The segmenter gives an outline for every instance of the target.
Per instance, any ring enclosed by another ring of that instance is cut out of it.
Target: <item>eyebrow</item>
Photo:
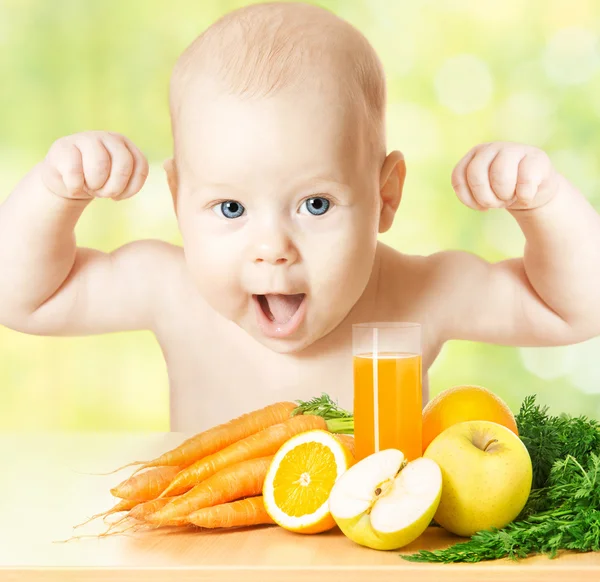
[[[341,182],[330,177],[322,176],[317,176],[298,180],[293,186],[285,188],[288,190],[295,190],[303,188],[307,189],[315,185],[320,186],[322,185],[339,191],[342,190],[346,190],[349,188],[348,184]],[[242,187],[234,183],[218,182],[204,182],[200,185],[204,188],[225,189],[230,190],[243,191]]]

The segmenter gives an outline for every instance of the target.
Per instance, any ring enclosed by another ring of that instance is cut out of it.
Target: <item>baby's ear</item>
[[[379,233],[386,232],[392,225],[395,214],[400,204],[406,173],[406,167],[404,157],[402,153],[398,151],[392,151],[386,158],[381,169],[380,182],[381,209],[379,227]]]
[[[175,211],[177,211],[177,201],[178,185],[177,172],[175,162],[173,158],[169,158],[163,162],[163,167],[166,173],[168,185],[172,196]]]

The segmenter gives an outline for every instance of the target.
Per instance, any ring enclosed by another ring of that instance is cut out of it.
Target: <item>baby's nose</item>
[[[277,247],[267,244],[263,244],[258,247],[254,260],[255,263],[262,263],[264,262],[276,265],[294,263],[296,254],[291,245],[287,245],[284,247]]]
[[[275,265],[291,264],[296,261],[297,256],[297,252],[291,240],[282,231],[278,230],[265,229],[257,238],[253,253],[253,259],[255,263],[269,263]]]

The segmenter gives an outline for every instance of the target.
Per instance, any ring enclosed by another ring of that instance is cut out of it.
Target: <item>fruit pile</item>
[[[401,451],[394,449],[379,451],[360,461],[341,476],[332,489],[329,505],[333,517],[345,535],[359,544],[376,549],[388,550],[401,548],[420,536],[433,519],[448,531],[461,536],[469,536],[480,530],[503,527],[512,521],[524,507],[532,486],[532,464],[527,449],[518,436],[514,417],[507,405],[489,390],[474,386],[462,386],[446,390],[429,402],[423,411],[423,456],[407,463]]]
[[[316,534],[336,527],[357,544],[380,550],[398,549],[417,539],[433,521],[453,534],[473,538],[444,550],[402,556],[415,561],[475,561],[505,557],[522,557],[540,551],[554,556],[559,549],[600,550],[600,428],[597,422],[586,418],[551,417],[534,402],[536,397],[526,397],[516,419],[507,405],[489,390],[475,386],[459,386],[442,392],[424,407],[422,421],[422,456],[409,462],[401,450],[388,448],[355,462],[352,414],[339,408],[326,394],[307,402],[281,402],[253,412],[198,434],[152,461],[130,463],[141,465],[132,476],[110,491],[121,501],[105,514],[128,512],[119,522],[141,528],[193,526],[215,528],[276,524],[295,533]]]
[[[515,418],[520,438],[527,448],[531,459],[533,478],[532,490],[524,507],[518,516],[504,527],[479,530],[468,540],[457,543],[445,549],[431,551],[421,550],[414,554],[403,554],[402,558],[410,561],[447,563],[460,562],[474,562],[504,558],[519,559],[535,554],[544,554],[551,558],[557,557],[562,549],[580,552],[600,552],[600,422],[582,415],[577,417],[564,414],[550,415],[547,407],[537,404],[535,395],[528,395],[524,399]]]

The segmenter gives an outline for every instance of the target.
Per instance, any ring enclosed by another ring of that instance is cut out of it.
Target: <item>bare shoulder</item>
[[[381,278],[387,288],[392,289],[397,296],[398,292],[403,299],[416,294],[421,296],[431,290],[439,289],[440,281],[459,272],[466,262],[470,262],[470,257],[479,260],[474,255],[464,256],[469,254],[456,251],[446,251],[428,255],[414,255],[406,254],[381,243]]]
[[[164,290],[167,294],[174,291],[179,292],[189,286],[191,282],[185,259],[184,251],[181,246],[157,239],[145,239],[130,243],[131,247],[139,257],[141,266],[153,277],[157,284],[156,288]],[[168,281],[168,286],[164,283]]]
[[[183,298],[190,295],[192,285],[186,265],[183,247],[168,242],[156,239],[143,239],[127,244],[115,252],[129,254],[132,262],[139,273],[139,282],[144,285],[148,285],[153,289],[151,310],[153,314],[152,319],[156,327],[160,325],[161,320],[172,315],[171,311],[188,302]]]
[[[131,269],[144,271],[145,277],[156,278],[156,280],[163,280],[166,275],[176,276],[182,269],[185,262],[182,248],[162,240],[154,239],[141,239],[124,245],[112,253],[113,258],[129,261]]]
[[[487,261],[481,257],[473,253],[459,250],[445,250],[423,257],[423,269],[427,276],[429,281],[434,284],[440,289],[449,292],[454,289],[460,291],[465,285],[469,285],[474,279],[478,279],[485,276],[492,265]]]
[[[162,240],[154,239],[140,239],[124,245],[112,253],[113,261],[123,263],[123,268],[129,268],[132,274],[136,273],[139,283],[153,290],[151,307],[152,311],[160,308],[166,294],[179,287],[184,275],[185,260],[182,248],[178,246]]]
[[[513,287],[507,281],[523,277],[519,273],[521,260],[508,260],[501,263],[500,267],[489,262],[476,254],[460,250],[446,250],[422,257],[418,261],[418,271],[422,279],[419,285],[422,304],[427,306],[427,319],[430,325],[436,329],[438,340],[443,343],[451,339],[463,339],[479,341],[491,341],[495,339],[488,330],[498,330],[499,324],[493,313],[487,306],[493,294],[499,290],[507,300],[515,295]]]
[[[382,263],[393,278],[395,278],[405,286],[406,282],[416,286],[419,292],[432,285],[438,288],[442,283],[453,287],[460,286],[460,276],[467,279],[485,272],[491,265],[480,257],[467,251],[451,250],[442,251],[428,255],[414,255],[404,254],[390,247],[382,245]]]
[[[489,276],[490,264],[478,256],[468,252],[451,250],[438,252],[430,255],[411,255],[402,253],[390,247],[382,245],[380,287],[387,290],[381,293],[387,297],[388,309],[399,318],[412,318],[425,323],[437,342],[443,342],[449,339],[447,330],[455,317],[462,317],[464,309],[469,307],[469,299]]]
[[[185,264],[183,248],[168,242],[156,239],[142,239],[128,244],[121,248],[130,247],[132,252],[137,254],[143,262],[144,266],[153,267],[153,271],[160,275],[160,268],[167,269],[169,274],[174,274],[184,268]]]
[[[139,241],[146,244],[145,252],[149,267],[152,271],[156,290],[153,309],[154,332],[158,335],[168,334],[182,322],[189,322],[189,317],[199,317],[205,322],[210,321],[211,325],[215,325],[214,313],[198,290],[186,263],[184,249],[180,246],[163,241],[155,240]]]

